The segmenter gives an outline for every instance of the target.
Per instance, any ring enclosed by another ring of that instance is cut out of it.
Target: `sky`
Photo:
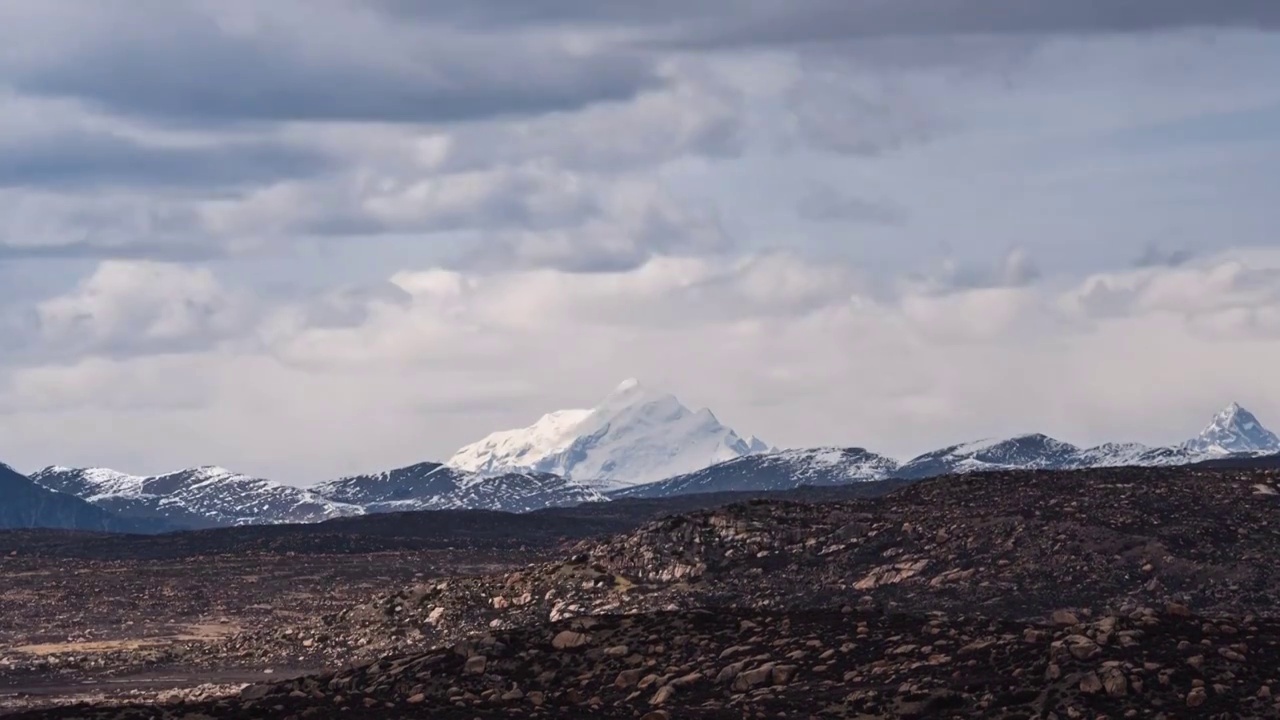
[[[592,406],[623,379],[634,376],[777,446],[859,445],[901,457],[965,439],[1038,431],[1080,444],[1121,439],[1165,444],[1189,437],[1233,399],[1280,427],[1280,3],[1269,0],[728,0],[627,2],[603,0],[123,0],[0,3],[0,329],[0,459],[25,472],[56,463],[150,473],[209,463],[295,484],[437,459],[494,430],[527,425],[551,409]]]

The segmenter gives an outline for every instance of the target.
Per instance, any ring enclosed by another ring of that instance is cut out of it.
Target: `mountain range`
[[[121,517],[165,521],[177,526],[193,529],[271,523],[304,523],[363,513],[362,506],[340,503],[314,491],[236,473],[221,467],[203,466],[152,476],[136,476],[102,468],[70,468],[53,466],[34,472],[30,478],[43,487],[78,497]]]
[[[479,509],[520,512],[606,500],[596,489],[561,476],[543,472],[512,472],[490,475],[462,470],[439,463],[425,462],[378,473],[346,477],[316,485],[312,490],[320,496],[371,512],[393,512],[415,510]]]
[[[674,397],[628,379],[593,408],[550,412],[527,428],[497,432],[460,449],[446,463],[426,462],[386,471],[340,478],[301,488],[208,466],[151,476],[135,476],[101,468],[48,467],[27,478],[9,469],[0,478],[14,489],[0,493],[0,527],[50,526],[147,532],[171,528],[196,528],[274,523],[304,523],[369,513],[470,508],[519,512],[620,498],[668,497],[693,493],[786,490],[804,485],[829,486],[883,479],[914,480],[941,475],[1004,469],[1069,469],[1122,466],[1165,466],[1280,453],[1280,439],[1237,403],[1227,406],[1194,438],[1173,446],[1151,447],[1133,443],[1109,443],[1084,449],[1039,433],[956,444],[925,453],[903,463],[861,447],[777,449],[752,436],[743,436],[722,424],[708,409],[690,411]]]

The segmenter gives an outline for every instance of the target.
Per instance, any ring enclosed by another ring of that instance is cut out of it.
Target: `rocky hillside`
[[[951,616],[886,613],[871,607],[781,612],[721,609],[586,617],[504,631],[485,632],[447,648],[388,657],[327,673],[278,683],[246,686],[233,698],[167,707],[66,708],[17,714],[12,718],[151,719],[267,718],[298,719],[311,717],[472,719],[553,717],[670,720],[677,718],[979,718],[1011,720],[1038,717],[1261,718],[1277,716],[1280,622],[1253,618],[1198,616],[1182,605],[1170,604],[1103,616],[1061,612],[1046,621],[1027,623]]]
[[[18,717],[317,717],[336,709],[345,717],[640,717],[659,718],[802,717],[892,718],[1279,717],[1280,569],[1274,561],[1280,535],[1280,470],[1178,467],[983,473],[921,481],[881,497],[840,499],[817,503],[761,499],[655,519],[612,538],[579,540],[555,560],[488,575],[440,577],[401,587],[339,612],[299,618],[285,627],[250,628],[200,651],[206,661],[248,667],[301,661],[343,669],[279,683],[248,686],[236,697],[180,707],[53,710]]]
[[[883,497],[816,503],[759,500],[659,519],[612,539],[581,541],[561,560],[502,575],[445,578],[393,591],[362,606],[305,622],[307,629],[284,636],[271,632],[246,634],[218,652],[265,657],[300,652],[299,637],[312,638],[309,650],[325,661],[416,646],[454,643],[475,632],[589,615],[717,607],[750,607],[764,610],[805,609],[872,602],[891,611],[969,613],[1019,620],[1042,618],[1062,608],[1121,613],[1169,602],[1184,603],[1200,612],[1275,615],[1280,594],[1280,568],[1272,561],[1280,541],[1280,476],[1277,472],[1148,468],[996,473],[922,481]]]
[[[1239,717],[1273,717],[1277,709],[1272,690],[1280,654],[1280,622],[1197,617],[1176,603],[1160,608],[1138,608],[1127,614],[1081,617],[1063,612],[1051,622],[1031,624],[931,616],[886,614],[873,609],[779,613],[694,611],[577,619],[542,627],[482,636],[449,649],[388,659],[349,670],[271,686],[250,686],[231,707],[257,712],[304,697],[333,704],[407,711],[418,717],[442,717],[480,710],[512,716],[575,712],[597,717],[641,717],[658,720],[680,717],[796,717],[800,716],[917,718],[934,717],[1018,718],[1055,711],[1067,717],[1136,712],[1151,717],[1230,712]]]

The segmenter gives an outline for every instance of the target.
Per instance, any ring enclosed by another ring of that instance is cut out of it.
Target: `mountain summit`
[[[1237,403],[1233,402],[1216,415],[1198,436],[1186,442],[1183,447],[1192,452],[1211,456],[1222,455],[1270,453],[1280,452],[1280,437],[1261,425],[1255,416]]]
[[[689,410],[675,396],[648,387],[631,378],[620,384],[594,408],[551,412],[527,428],[497,432],[460,449],[446,464],[456,468],[488,474],[515,472],[549,472],[603,489],[614,489],[651,482],[699,470],[714,464],[769,450],[768,445],[753,437],[744,439],[731,429],[721,424],[709,409]]]

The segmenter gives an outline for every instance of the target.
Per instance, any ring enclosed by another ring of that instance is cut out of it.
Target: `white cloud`
[[[300,482],[344,471],[442,456],[494,427],[524,424],[545,410],[593,402],[621,377],[635,375],[676,392],[690,404],[711,406],[727,422],[779,444],[859,444],[900,454],[987,434],[1040,430],[1081,442],[1120,438],[1167,442],[1193,433],[1205,414],[1236,398],[1266,417],[1280,415],[1280,397],[1257,382],[1279,358],[1280,277],[1265,272],[1265,254],[1210,258],[1178,268],[1138,269],[1108,275],[1110,284],[1152,289],[1119,312],[1081,317],[1073,303],[1087,285],[959,288],[941,294],[902,284],[893,296],[873,292],[855,268],[773,254],[726,263],[713,259],[656,259],[630,271],[586,274],[537,269],[483,274],[434,269],[396,274],[390,290],[342,293],[343,322],[316,322],[306,309],[334,298],[297,298],[260,313],[254,325],[220,324],[217,331],[254,339],[195,352],[97,360],[10,372],[0,431],[16,428],[38,448],[54,445],[51,417],[121,412],[124,424],[75,445],[105,459],[143,456],[155,444],[166,447],[157,457],[207,457],[210,438],[226,463]],[[49,333],[82,326],[102,350],[123,333],[167,339],[210,334],[206,323],[245,316],[229,312],[228,291],[207,274],[106,264],[71,295],[45,302]],[[1247,288],[1249,305],[1231,305],[1238,289]],[[1257,319],[1239,320],[1240,307]]]
[[[1124,18],[1093,4],[1035,1],[1013,16],[999,2],[894,4],[807,0],[797,3],[412,2],[140,0],[127,9],[14,1],[0,6],[0,88],[0,245],[0,322],[11,342],[0,358],[0,427],[18,464],[95,462],[148,471],[207,460],[300,481],[438,456],[497,427],[525,424],[550,407],[589,404],[624,376],[639,376],[778,444],[855,443],[900,453],[974,436],[1039,429],[1073,440],[1179,438],[1230,398],[1280,417],[1280,403],[1263,380],[1275,365],[1280,325],[1275,237],[1280,95],[1273,77],[1280,55],[1274,3],[1135,2]],[[206,83],[174,83],[196,67]]]
[[[207,347],[225,338],[240,336],[256,319],[253,303],[242,295],[226,290],[209,270],[180,265],[143,261],[108,261],[102,263],[70,293],[40,302],[35,308],[42,346],[58,351],[80,353],[139,353],[182,350]]]

